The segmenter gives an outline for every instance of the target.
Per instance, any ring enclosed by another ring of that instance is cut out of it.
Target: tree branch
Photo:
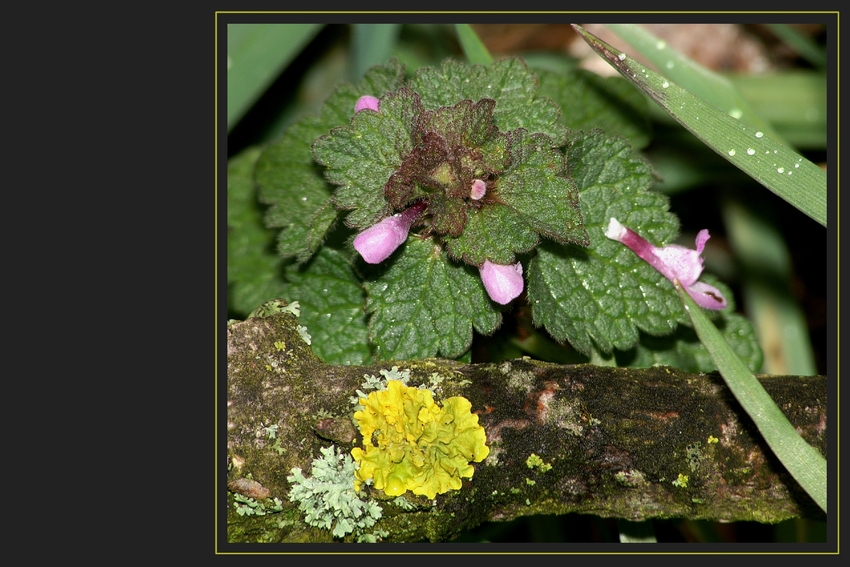
[[[368,375],[377,376],[394,366],[410,371],[410,385],[437,383],[435,400],[458,395],[468,398],[486,433],[490,453],[460,489],[439,495],[432,501],[407,492],[401,502],[367,486],[363,498],[378,501],[384,515],[369,531],[384,541],[446,541],[486,521],[507,521],[523,515],[581,513],[632,520],[677,517],[708,520],[777,522],[791,518],[825,519],[822,511],[781,467],[718,374],[690,374],[668,367],[636,369],[543,363],[526,358],[491,364],[468,364],[439,359],[387,362],[370,366],[333,366],[319,361],[298,331],[298,318],[288,312],[227,325],[227,525],[229,542],[333,542],[330,530],[308,526],[296,502],[289,502],[291,468],[300,467],[309,476],[313,459],[332,443],[347,453],[361,442],[352,419],[352,397]],[[802,436],[825,456],[826,452],[826,377],[760,376],[760,381]],[[239,513],[239,500],[266,504],[265,515]],[[548,466],[529,467],[532,453]],[[354,542],[356,533],[345,536]]]

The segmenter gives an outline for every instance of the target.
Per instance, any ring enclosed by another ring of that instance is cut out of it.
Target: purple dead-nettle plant
[[[714,311],[741,352],[756,352],[754,335],[739,315],[730,311],[731,294],[721,283],[702,277],[702,254],[709,232],[701,231],[694,251],[678,246],[656,247],[611,218],[610,210],[652,229],[653,237],[668,241],[677,235],[678,223],[664,195],[652,190],[653,171],[640,152],[645,134],[621,112],[636,101],[611,84],[596,103],[597,78],[581,73],[532,72],[521,59],[507,58],[482,67],[447,58],[440,67],[420,67],[411,77],[397,61],[371,68],[358,85],[341,85],[316,116],[306,116],[288,129],[283,139],[265,149],[254,170],[262,201],[269,204],[268,226],[279,228],[279,252],[297,261],[286,268],[288,292],[304,298],[304,319],[326,333],[328,360],[406,359],[439,356],[454,358],[470,352],[474,332],[490,336],[502,325],[505,311],[522,298],[534,326],[586,356],[634,349],[641,363],[671,363],[688,349],[687,317],[673,288],[661,283],[651,270],[635,269],[643,259],[672,281],[679,280],[699,304]],[[642,337],[664,337],[672,345],[666,355],[641,349]],[[602,120],[588,119],[588,102],[611,108]],[[636,258],[605,236],[630,246]]]
[[[340,209],[349,211],[344,223],[358,230],[353,246],[368,264],[382,263],[404,244],[413,226],[421,238],[429,238],[452,259],[479,269],[482,285],[493,301],[504,306],[524,290],[522,266],[515,255],[533,251],[543,235],[560,243],[589,244],[579,208],[577,187],[569,176],[561,146],[566,138],[566,128],[555,123],[558,113],[549,100],[510,102],[506,108],[535,107],[547,118],[538,125],[544,132],[528,131],[516,117],[508,121],[519,127],[503,131],[498,123],[497,99],[483,96],[465,98],[449,104],[434,104],[434,93],[421,94],[408,84],[377,97],[372,94],[358,97],[350,125],[336,128],[313,144],[315,160],[327,166],[326,178],[338,185],[333,202]],[[527,74],[525,66],[508,60],[502,67]],[[413,79],[434,88],[427,71]],[[494,92],[482,83],[480,92]]]
[[[674,284],[677,279],[695,302],[704,308],[717,310],[726,307],[727,301],[721,292],[716,287],[697,281],[703,270],[703,259],[701,255],[710,236],[707,229],[700,230],[696,238],[696,249],[692,250],[675,244],[657,248],[634,231],[624,226],[614,218],[611,218],[604,235],[625,245]]]
[[[406,240],[411,227],[429,205],[426,201],[418,201],[400,213],[387,217],[358,234],[353,241],[353,246],[367,263],[376,264],[383,262]],[[425,151],[436,152],[435,163],[425,166],[431,176],[428,180],[446,189],[446,193],[456,197],[462,197],[454,194],[454,185],[463,185],[457,179],[469,177],[470,172],[463,169],[463,161],[451,163],[460,146],[456,144],[448,148],[442,139],[434,140],[434,134],[429,132],[421,135],[426,148],[435,143],[437,147]],[[480,269],[483,284],[490,297],[499,304],[507,304],[521,293],[524,287],[521,263],[502,265],[485,260]],[[468,197],[471,201],[481,201],[487,193],[486,180],[475,178],[470,182]],[[355,106],[355,113],[368,109],[378,112],[380,100],[370,94],[359,98]],[[450,221],[448,232],[458,232],[457,224],[466,220],[455,218]],[[472,174],[490,173],[480,165]],[[466,162],[471,162],[476,154],[468,151]],[[457,216],[463,217],[467,212],[455,207]],[[438,202],[434,208],[438,211],[443,211],[444,204]],[[411,168],[421,165],[415,156]],[[396,202],[401,203],[401,199],[395,198]],[[397,180],[402,177],[394,174]]]

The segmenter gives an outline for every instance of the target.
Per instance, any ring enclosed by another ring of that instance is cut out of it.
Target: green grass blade
[[[356,83],[360,80],[371,67],[386,62],[391,56],[395,47],[401,26],[401,24],[352,24],[352,73],[351,80]]]
[[[666,78],[699,98],[747,124],[756,128],[777,141],[785,143],[779,135],[766,120],[757,113],[746,99],[738,93],[733,84],[726,78],[708,69],[666,45],[666,43],[638,24],[606,24],[607,28],[616,33],[640,54],[665,74]]]
[[[776,456],[800,485],[825,512],[827,511],[827,468],[825,458],[801,437],[760,383],[735,353],[703,311],[676,281],[676,288],[700,340],[707,350],[730,390],[754,423]]]
[[[728,78],[739,93],[758,109],[759,115],[770,123],[792,145],[798,149],[825,149],[827,145],[827,82],[825,73],[807,70],[793,70],[769,74],[749,75],[733,75]]]
[[[593,49],[628,80],[653,100],[683,126],[716,152],[770,190],[822,225],[826,227],[826,173],[815,164],[754,127],[748,125],[711,105],[629,57],[578,26],[572,25]]]
[[[459,41],[469,64],[489,65],[493,63],[493,59],[486,47],[469,24],[455,24],[455,28],[458,36]]]
[[[781,24],[775,23],[766,25],[772,32],[797,53],[819,69],[825,69],[827,62],[826,53],[809,37],[801,33],[787,24]]]
[[[762,371],[768,374],[804,376],[818,374],[809,331],[803,311],[794,297],[791,287],[793,272],[791,258],[782,233],[782,227],[778,225],[769,205],[762,200],[747,199],[745,195],[739,196],[730,191],[723,196],[721,210],[728,237],[740,269],[739,276],[745,311],[749,316],[765,356]]]
[[[227,47],[228,56],[227,99],[227,126],[229,132],[273,81],[286,67],[321,28],[323,24],[230,24],[228,28]]]

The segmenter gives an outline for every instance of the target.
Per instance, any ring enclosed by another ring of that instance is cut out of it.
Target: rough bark
[[[718,374],[690,374],[668,367],[633,369],[544,363],[526,358],[491,364],[466,364],[443,359],[385,362],[371,366],[333,366],[320,361],[298,333],[296,316],[285,313],[228,324],[226,389],[227,493],[223,493],[229,542],[336,542],[329,530],[307,526],[296,502],[290,502],[288,475],[294,466],[308,474],[320,448],[333,444],[348,452],[361,442],[353,423],[351,398],[367,376],[395,366],[409,370],[413,386],[438,378],[437,399],[458,395],[468,398],[486,433],[490,453],[460,489],[437,495],[433,501],[407,493],[405,510],[380,491],[365,487],[368,498],[379,501],[384,515],[373,528],[383,541],[447,541],[485,521],[507,521],[523,515],[580,513],[634,520],[677,517],[707,520],[777,522],[791,518],[825,519],[823,513],[776,460]],[[826,452],[826,377],[760,376],[760,381],[802,436],[825,456]],[[238,515],[235,495],[282,500],[282,510],[262,516]],[[552,469],[530,468],[526,461],[534,453]],[[274,440],[267,431],[277,425]]]

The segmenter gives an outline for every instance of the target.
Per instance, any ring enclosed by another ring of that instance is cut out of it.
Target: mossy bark
[[[294,466],[308,474],[320,448],[334,444],[348,452],[359,443],[351,400],[367,374],[377,376],[395,366],[410,371],[410,385],[435,384],[436,399],[457,395],[467,397],[486,432],[490,453],[459,490],[438,495],[433,501],[407,493],[404,508],[379,491],[366,487],[367,497],[378,500],[384,515],[369,533],[387,533],[381,541],[446,541],[486,521],[507,521],[523,515],[580,513],[634,520],[677,517],[701,520],[777,522],[792,518],[824,519],[824,514],[776,460],[718,374],[690,374],[668,367],[633,369],[544,363],[525,358],[490,364],[466,364],[443,359],[385,362],[371,366],[333,366],[319,360],[298,332],[296,316],[284,313],[228,324],[227,342],[226,405],[218,414],[227,442],[219,477],[226,477],[229,488],[220,497],[221,510],[225,505],[228,542],[336,542],[329,531],[307,526],[295,502],[290,502],[287,477]],[[759,376],[760,381],[802,436],[825,456],[826,452],[826,379],[822,376]],[[284,510],[251,516],[238,514],[234,505],[237,492],[269,504],[278,497]],[[348,534],[345,541],[354,541],[358,534]]]

